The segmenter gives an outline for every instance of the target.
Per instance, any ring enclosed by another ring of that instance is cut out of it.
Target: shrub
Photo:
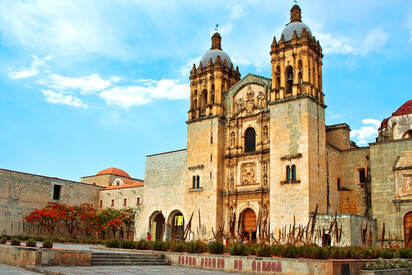
[[[0,240],[0,244],[6,244],[7,240],[5,237],[1,237]]]
[[[35,235],[34,240],[38,241],[42,241],[45,239],[41,236],[36,236]]]
[[[257,250],[260,246],[257,244],[255,244],[248,247],[248,254],[251,255],[257,255]],[[272,246],[271,249],[272,251]]]
[[[119,248],[120,246],[120,241],[115,239],[113,240],[108,240],[105,242],[105,246],[111,248]]]
[[[0,238],[5,238],[6,240],[10,240],[11,238],[11,236],[6,234],[4,234],[0,236],[2,237]]]
[[[50,239],[44,239],[42,245],[43,248],[52,248],[53,246],[53,241]]]
[[[184,252],[186,250],[186,246],[184,242],[182,241],[172,241],[171,243],[170,241],[169,247],[171,251],[176,252]]]
[[[150,249],[151,248],[150,243],[149,241],[144,240],[140,240],[135,243],[135,249],[144,250]]]
[[[248,247],[243,243],[235,243],[230,246],[229,251],[230,255],[248,256]]]
[[[266,245],[261,245],[257,247],[255,251],[256,251],[256,255],[262,257],[270,257],[272,252],[271,253],[272,248],[270,246]]]
[[[212,254],[223,254],[224,252],[225,247],[223,243],[219,242],[210,242],[208,245],[209,252]]]
[[[412,257],[412,249],[408,248],[401,248],[399,249],[400,255],[400,257],[406,259],[411,259]]]
[[[11,240],[11,245],[18,246],[20,246],[20,241],[17,237],[13,237]]]
[[[29,236],[25,235],[16,235],[17,238],[21,241],[27,241],[29,238]]]
[[[29,247],[36,247],[36,242],[33,238],[29,238],[26,242],[26,246]]]
[[[134,249],[135,247],[135,243],[132,241],[121,241],[120,244],[120,248],[129,249]]]
[[[286,251],[286,247],[282,245],[277,245],[272,247],[272,255],[279,257],[283,257]]]
[[[201,253],[206,251],[207,249],[206,245],[203,242],[199,241],[191,241],[186,244],[186,251],[190,253]]]
[[[167,251],[168,249],[168,243],[160,240],[156,240],[155,242],[151,243],[151,247],[153,250],[160,251]]]

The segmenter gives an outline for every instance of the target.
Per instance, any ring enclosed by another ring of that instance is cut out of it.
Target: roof
[[[301,36],[303,29],[307,29],[306,30],[311,38],[312,34],[312,33],[309,27],[305,24],[301,22],[292,22],[288,24],[287,24],[283,30],[281,34],[281,38],[283,34],[284,40],[286,42],[292,40],[293,34],[295,30],[299,39],[300,35]]]
[[[412,99],[406,102],[401,106],[398,108],[396,112],[391,115],[393,116],[398,116],[403,115],[412,114]]]
[[[131,178],[129,174],[122,170],[117,168],[112,167],[103,170],[97,173],[96,175],[103,175],[107,174],[119,176],[127,178]]]
[[[140,187],[144,186],[144,181],[139,180],[127,179],[122,179],[124,183],[122,185],[116,186],[118,185],[108,186],[103,189],[105,190],[120,189],[136,187]]]

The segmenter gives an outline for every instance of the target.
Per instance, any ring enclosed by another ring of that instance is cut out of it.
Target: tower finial
[[[215,28],[214,29],[215,32],[219,32],[219,28],[218,30],[219,24],[216,24]]]
[[[295,4],[291,9],[290,12],[290,18],[291,22],[302,22],[301,9],[297,4],[297,2],[298,1],[294,0]]]
[[[217,49],[218,50],[222,50],[221,45],[221,37],[219,33],[217,32],[215,32],[212,37],[212,41],[211,50]]]

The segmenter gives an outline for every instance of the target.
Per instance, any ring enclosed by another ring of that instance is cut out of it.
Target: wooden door
[[[245,235],[248,239],[250,241],[254,240],[256,233],[256,216],[253,210],[249,209],[247,209],[243,212],[244,220],[243,226]]]
[[[404,231],[405,247],[412,247],[412,212],[410,212],[406,214],[404,218]]]

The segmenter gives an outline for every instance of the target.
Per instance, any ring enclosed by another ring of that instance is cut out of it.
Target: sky
[[[0,123],[2,130],[0,137],[0,168],[80,181],[80,177],[92,175],[108,167],[121,168],[135,178],[143,179],[146,155],[185,148],[189,89],[189,71],[194,63],[198,64],[202,56],[210,47],[210,40],[215,25],[219,24],[223,50],[229,54],[235,66],[239,66],[242,77],[250,73],[270,77],[271,73],[269,50],[274,36],[279,40],[281,31],[289,21],[289,11],[294,2],[290,0],[199,1],[87,0],[10,1],[0,0]],[[410,82],[412,75],[412,0],[349,0],[341,1],[319,0],[300,0],[303,22],[307,24],[323,48],[323,91],[326,97],[326,124],[347,123],[352,128],[351,137],[359,145],[364,146],[375,140],[381,120],[387,117],[412,96]]]

